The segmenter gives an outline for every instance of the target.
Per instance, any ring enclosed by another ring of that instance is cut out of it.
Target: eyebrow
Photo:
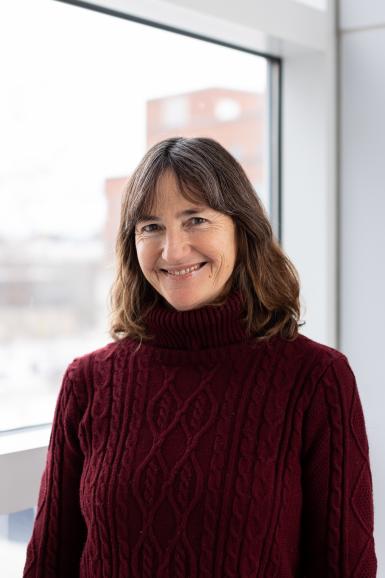
[[[193,209],[188,209],[181,212],[177,213],[176,217],[178,218],[191,215],[196,215],[194,214],[200,213],[208,209],[206,208],[208,207],[197,207]],[[150,215],[142,215],[138,221],[138,222],[151,221],[155,221],[160,222],[161,218],[156,216]]]

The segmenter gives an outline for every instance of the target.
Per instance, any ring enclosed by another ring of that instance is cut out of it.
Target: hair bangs
[[[172,166],[167,166],[157,175],[148,181],[140,190],[137,196],[136,203],[131,205],[131,214],[129,218],[132,230],[143,217],[151,214],[156,211],[157,198],[160,193],[159,188],[159,182],[164,173],[168,171],[172,172],[176,180],[178,188],[178,192],[188,201],[196,205],[204,204],[210,205],[209,200],[202,190],[198,189],[196,184],[187,179],[185,175],[181,175],[176,172]]]

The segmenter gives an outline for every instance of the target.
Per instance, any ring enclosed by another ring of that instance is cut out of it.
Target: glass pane
[[[5,578],[20,578],[22,575],[26,557],[26,548],[31,535],[35,513],[35,509],[30,509],[6,515],[0,515],[0,545],[1,575]]]
[[[3,55],[0,66],[3,89],[0,93],[1,132],[0,211],[0,430],[50,422],[59,385],[66,366],[73,358],[112,341],[108,334],[108,293],[113,277],[113,251],[123,187],[129,175],[150,145],[169,136],[209,136],[218,140],[234,154],[244,167],[268,211],[267,168],[267,119],[266,84],[268,61],[258,56],[58,2],[11,0],[0,5],[0,48]]]

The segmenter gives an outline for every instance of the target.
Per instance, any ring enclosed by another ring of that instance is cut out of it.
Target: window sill
[[[51,424],[48,425],[38,426],[30,428],[25,428],[18,430],[7,432],[0,432],[0,460],[1,456],[17,452],[40,448],[48,446],[51,428]]]

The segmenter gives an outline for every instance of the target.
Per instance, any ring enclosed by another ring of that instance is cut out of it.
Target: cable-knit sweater
[[[375,578],[377,563],[374,547],[372,482],[365,423],[355,378],[345,354],[301,335],[291,342],[278,336],[257,344],[248,338],[241,321],[242,301],[239,293],[234,292],[221,307],[208,306],[182,312],[158,305],[146,322],[155,339],[144,343],[136,353],[137,342],[126,338],[75,359],[66,370],[58,397],[32,537],[28,546],[23,578]]]

